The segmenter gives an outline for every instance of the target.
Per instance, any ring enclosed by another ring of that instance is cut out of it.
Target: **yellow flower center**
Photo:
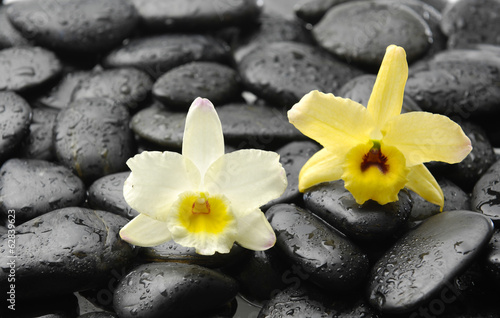
[[[180,199],[176,207],[178,219],[181,225],[190,233],[202,233],[200,232],[215,234],[221,233],[234,218],[232,214],[229,211],[229,201],[222,195],[211,196],[207,193],[203,192],[186,192],[180,195]]]
[[[364,172],[368,169],[372,167],[377,167],[382,174],[386,174],[390,168],[387,162],[388,160],[386,156],[381,152],[380,147],[380,142],[376,141],[373,141],[373,145],[371,149],[364,155],[362,161],[360,165],[361,171]]]

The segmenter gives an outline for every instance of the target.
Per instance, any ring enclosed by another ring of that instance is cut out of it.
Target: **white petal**
[[[279,161],[279,155],[273,152],[250,149],[248,150],[241,150],[226,154],[218,159],[210,166],[205,175],[204,182],[205,189],[210,193],[220,193],[226,196],[229,200],[234,213],[238,213],[253,210],[280,196],[286,188],[287,184],[286,173]]]
[[[224,154],[224,143],[221,123],[213,105],[209,100],[198,97],[192,104],[187,114],[182,147],[182,154],[190,159],[198,168],[202,176],[208,167],[217,159]]]
[[[146,151],[126,161],[132,172],[125,182],[123,192],[125,200],[131,207],[139,212],[147,215],[158,220],[164,220],[172,203],[176,201],[179,194],[187,190],[196,191],[199,186],[201,178],[199,171],[193,163],[185,157],[177,153],[171,152],[148,152]]]
[[[172,238],[165,222],[155,220],[143,214],[140,214],[124,226],[120,231],[120,237],[127,242],[137,246],[148,247],[159,245],[170,240]]]
[[[248,249],[259,251],[266,250],[274,246],[276,239],[275,233],[265,216],[260,210],[255,210],[238,219],[238,235],[236,240],[238,244]]]

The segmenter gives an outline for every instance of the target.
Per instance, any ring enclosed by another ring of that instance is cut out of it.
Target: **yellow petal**
[[[344,161],[344,157],[339,156],[332,153],[325,148],[323,148],[312,156],[305,164],[302,168],[299,175],[299,191],[303,192],[307,189],[319,183],[332,181],[340,179],[343,172],[342,165]]]
[[[387,121],[393,117],[400,114],[403,102],[404,89],[408,76],[408,67],[406,59],[406,54],[403,48],[393,45],[391,45],[387,48],[370,97],[368,102],[367,109],[372,115],[380,130],[382,129]]]
[[[266,250],[274,246],[276,239],[274,231],[263,213],[258,208],[238,219],[238,232],[236,242],[240,245],[248,249],[259,251]]]
[[[307,94],[296,104],[288,111],[288,117],[290,122],[305,135],[315,140],[334,153],[345,153],[354,146],[360,143],[366,143],[370,138],[375,126],[373,119],[365,107],[351,100],[337,97],[332,94],[325,94],[318,91],[312,91]]]
[[[137,246],[146,247],[156,246],[168,241],[172,238],[167,226],[167,223],[153,219],[143,214],[140,214],[125,225],[120,231],[120,237],[129,243]]]
[[[398,200],[398,193],[403,188],[407,181],[407,177],[409,170],[406,166],[404,156],[396,148],[389,146],[381,145],[380,149],[381,153],[386,159],[384,159],[383,169],[376,164],[372,165],[364,165],[366,156],[374,144],[370,142],[353,148],[346,156],[342,178],[345,182],[345,188],[350,191],[358,204],[362,204],[366,201],[371,199],[376,201],[380,204],[384,204]]]
[[[219,118],[213,105],[209,100],[197,97],[192,104],[187,114],[183,140],[182,149],[182,154],[191,160],[197,166],[200,172],[203,176],[208,167],[218,158],[224,154],[224,145],[223,134]]]
[[[456,163],[461,161],[468,155],[472,148],[470,140],[464,133],[459,125],[452,121],[446,116],[424,112],[413,112],[403,114],[394,118],[388,122],[384,128],[385,134],[383,141],[385,145],[390,145],[395,147],[404,154],[406,160],[407,166],[412,166],[431,161],[441,161],[449,163]]]
[[[423,164],[412,166],[408,175],[408,182],[405,186],[410,189],[419,195],[426,200],[430,202],[440,206],[440,210],[442,211],[444,204],[444,198],[442,190],[439,185],[435,179],[429,171]]]

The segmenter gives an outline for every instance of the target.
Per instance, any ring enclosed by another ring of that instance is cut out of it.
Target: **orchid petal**
[[[192,104],[187,114],[183,140],[182,149],[182,154],[191,160],[198,168],[202,176],[208,167],[217,159],[224,154],[224,143],[223,134],[220,121],[216,111],[213,105],[209,100],[197,97]]]
[[[259,251],[266,250],[274,246],[276,239],[274,231],[263,213],[258,209],[250,212],[238,219],[238,232],[236,242],[240,245],[248,249]]]
[[[317,184],[324,182],[328,182],[340,179],[343,172],[342,165],[345,159],[344,158],[345,154],[341,155],[337,155],[332,153],[325,148],[323,148],[312,156],[305,164],[302,168],[299,175],[299,190],[303,192],[307,189]]]
[[[408,182],[405,186],[410,189],[419,195],[426,200],[430,202],[440,206],[441,212],[444,205],[444,196],[441,188],[435,179],[429,171],[423,164],[412,166],[408,175]]]
[[[148,247],[159,245],[172,239],[172,237],[165,222],[159,221],[142,214],[140,214],[125,225],[120,231],[120,237],[129,243],[137,246]]]

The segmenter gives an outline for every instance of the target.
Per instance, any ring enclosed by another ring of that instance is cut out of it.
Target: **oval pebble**
[[[342,3],[348,2],[350,0],[308,0],[299,2],[294,8],[295,15],[302,20],[308,23],[314,24],[318,23],[328,10],[333,7]]]
[[[32,111],[32,120],[29,126],[29,132],[20,145],[19,156],[23,158],[48,160],[50,161],[55,159],[53,140],[53,130],[58,112],[54,110],[46,108],[34,108]]]
[[[16,226],[15,258],[16,270],[16,297],[21,298],[32,298],[55,297],[59,295],[98,286],[105,280],[112,269],[124,267],[128,265],[134,255],[134,251],[130,245],[120,239],[118,235],[119,230],[127,223],[126,219],[111,213],[76,207],[70,207],[50,212],[24,223]],[[5,235],[0,238],[0,279],[2,287],[7,285],[9,264],[8,239]]]
[[[157,79],[152,89],[153,96],[167,107],[187,111],[192,102],[198,97],[208,98],[215,105],[221,105],[235,100],[241,96],[241,89],[238,75],[235,70],[227,66],[212,62],[192,62],[177,67],[167,72]]]
[[[0,140],[0,163],[7,159],[28,132],[31,121],[32,110],[28,103],[20,96],[12,92],[0,92],[0,133],[1,131]]]
[[[152,77],[157,78],[173,68],[189,62],[198,61],[204,61],[223,62],[229,59],[229,50],[227,45],[221,41],[213,37],[199,34],[166,34],[140,38],[132,39],[124,45],[113,50],[102,60],[103,66],[116,68],[119,67],[135,67],[142,70]]]
[[[141,265],[133,270],[121,280],[115,292],[114,303],[115,310],[119,317],[124,318],[146,317],[151,318],[170,316],[178,318],[191,317],[217,308],[232,300],[237,294],[238,286],[235,280],[221,273],[196,265],[173,263],[151,263]]]
[[[61,208],[80,205],[84,201],[85,195],[85,188],[83,182],[67,168],[47,161],[35,159],[18,159],[14,158],[5,162],[0,169],[0,210],[6,216],[8,210],[16,210],[16,220],[19,224],[45,213]]]
[[[68,108],[61,110],[57,117],[54,131],[55,149],[58,160],[86,182],[89,183],[105,175],[126,170],[125,162],[135,154],[133,136],[128,126],[129,116],[126,107],[108,99],[95,98],[91,99],[82,99],[74,101]]]
[[[255,48],[247,54],[243,58],[238,64],[238,69],[245,87],[259,97],[279,107],[290,107],[306,94],[313,90],[336,93],[340,86],[352,78],[362,73],[358,70],[335,59],[325,52],[316,47],[302,43],[290,42],[278,42],[276,43],[269,43]]]
[[[15,47],[5,49],[0,51],[0,68],[3,72],[0,72],[0,91],[5,90],[19,91],[20,92],[37,87],[50,81],[56,78],[62,70],[61,63],[54,53],[39,47]]]
[[[491,219],[496,223],[500,221],[500,161],[496,161],[481,177],[475,185],[472,192],[471,205],[473,210],[480,212]]]
[[[379,66],[385,53],[387,45],[396,44],[405,48],[409,62],[413,61],[425,53],[429,48],[433,40],[431,30],[425,21],[410,7],[396,3],[384,3],[373,1],[354,1],[335,6],[326,13],[319,23],[314,26],[312,33],[319,45],[332,53],[349,61],[375,67]]]
[[[412,201],[407,191],[400,191],[398,196],[399,200],[395,202],[391,202],[385,205],[381,205],[373,201],[369,201],[362,205],[357,204],[353,196],[344,186],[344,182],[340,180],[332,182],[320,184],[312,188],[304,194],[304,199],[305,207],[320,218],[352,239],[368,240],[369,241],[385,239],[393,235],[405,225],[410,215],[412,207]]]
[[[13,27],[7,16],[7,10],[8,6],[0,6],[0,49],[19,46],[29,46],[29,41],[21,35],[19,31]]]
[[[284,258],[288,262],[299,267],[302,272],[304,279],[326,290],[340,292],[344,292],[355,289],[362,283],[368,268],[368,258],[359,248],[346,238],[306,210],[294,205],[282,204],[276,204],[265,213],[277,236],[276,249]]]
[[[444,212],[429,218],[418,227],[409,232],[386,252],[373,266],[368,282],[369,303],[383,313],[406,313],[423,306],[445,288],[449,288],[450,281],[455,277],[465,271],[480,254],[483,248],[489,241],[493,232],[493,224],[489,219],[478,213],[467,211],[455,211],[451,212]]]
[[[141,18],[142,23],[149,29],[160,32],[171,31],[193,31],[195,30],[204,32],[211,29],[217,29],[230,26],[243,26],[255,20],[258,16],[260,12],[260,8],[258,4],[255,0],[190,0],[189,3],[183,0],[132,0]]]
[[[104,176],[94,181],[88,190],[88,203],[91,208],[111,212],[122,216],[126,218],[131,219],[135,217],[140,213],[131,208],[125,200],[123,194],[123,189],[124,183],[130,174],[130,172],[121,172]]]
[[[109,0],[105,1],[95,0],[82,0],[78,1],[66,0],[47,0],[42,2],[36,1],[17,1],[9,6],[8,15],[11,22],[25,37],[31,39],[37,44],[58,50],[84,52],[100,52],[110,49],[119,44],[133,31],[138,20],[138,15],[132,4],[127,0]]]

